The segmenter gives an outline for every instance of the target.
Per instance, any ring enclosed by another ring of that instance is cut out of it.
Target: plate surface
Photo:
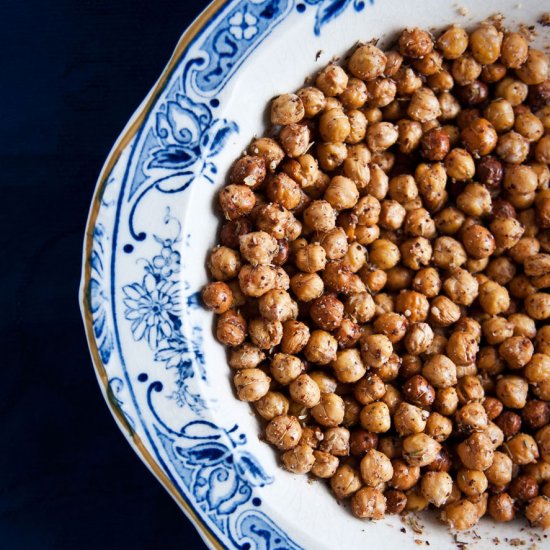
[[[248,405],[234,399],[224,349],[213,339],[213,316],[200,308],[198,295],[207,278],[204,262],[207,250],[215,243],[218,221],[213,206],[216,192],[223,184],[227,169],[254,136],[264,132],[265,107],[274,95],[299,88],[305,76],[321,68],[335,55],[342,55],[358,41],[379,38],[384,46],[405,26],[440,27],[454,22],[467,25],[500,11],[509,25],[518,22],[534,23],[542,10],[540,2],[464,0],[458,5],[438,0],[300,0],[217,0],[185,32],[162,76],[121,134],[100,175],[89,216],[84,249],[81,306],[93,361],[102,391],[115,418],[131,445],[196,525],[209,548],[324,549],[370,544],[375,548],[418,548],[416,538],[440,549],[454,541],[445,528],[432,519],[423,519],[424,533],[416,533],[394,516],[376,523],[357,520],[335,501],[322,483],[309,483],[305,477],[294,476],[278,468],[274,451],[258,439],[260,428]],[[521,522],[497,527],[486,521],[472,534],[458,537],[482,549],[491,546],[493,537],[530,539]]]

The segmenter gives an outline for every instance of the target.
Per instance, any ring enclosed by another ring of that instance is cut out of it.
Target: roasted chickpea
[[[499,158],[505,162],[512,164],[520,164],[525,161],[529,152],[529,142],[520,134],[514,131],[511,131],[503,134],[499,137],[496,149],[496,153]]]
[[[436,459],[437,455],[441,448],[440,444],[432,438],[423,433],[418,433],[406,437],[403,441],[403,457],[409,465],[421,467],[428,465]]]
[[[269,421],[278,416],[287,414],[289,406],[288,399],[282,394],[278,392],[273,392],[269,391],[265,395],[255,402],[255,406],[256,410],[261,417]]]
[[[305,222],[312,230],[324,232],[334,229],[336,222],[336,213],[330,203],[324,200],[315,200],[304,210],[303,217]]]
[[[467,48],[468,47],[469,39],[468,35],[464,29],[454,26],[452,26],[447,30],[437,39],[436,44],[437,48],[441,51],[445,59],[453,60],[458,58],[463,55]]]
[[[316,450],[313,453],[315,461],[311,469],[312,474],[318,477],[328,479],[335,475],[339,464],[339,459],[329,453]]]
[[[380,490],[372,487],[363,487],[354,494],[351,500],[351,510],[354,516],[363,519],[380,519],[384,518],[386,509],[386,498]]]
[[[422,87],[415,91],[412,96],[407,111],[408,116],[414,120],[423,123],[436,119],[441,115],[441,108],[438,99],[432,90],[426,87]]]
[[[361,486],[361,480],[358,472],[350,466],[345,464],[339,466],[330,481],[331,487],[337,499],[342,499],[347,497],[358,491]]]
[[[335,427],[342,423],[345,410],[344,403],[341,397],[334,393],[322,393],[319,403],[311,409],[311,414],[318,424],[329,427]]]
[[[544,494],[535,498],[529,502],[525,509],[525,515],[533,527],[541,527],[544,529],[550,528],[550,498]]]
[[[550,318],[550,294],[541,292],[537,292],[528,296],[525,300],[524,305],[527,313],[535,320],[545,320]]]
[[[428,298],[432,298],[439,294],[442,284],[437,270],[431,267],[420,270],[416,273],[412,283],[412,288],[416,291],[424,295]]]
[[[310,446],[303,444],[299,444],[293,448],[284,452],[281,457],[284,466],[289,472],[297,474],[304,474],[310,472],[315,462],[314,450]]]
[[[362,427],[369,432],[378,433],[383,433],[388,431],[391,426],[391,418],[388,406],[382,402],[375,402],[364,406],[360,414],[360,422]]]
[[[539,457],[539,451],[535,439],[530,435],[523,433],[518,433],[504,444],[504,448],[511,458],[514,463],[520,465],[524,465],[535,462]]]
[[[302,435],[302,429],[297,418],[293,416],[284,415],[280,415],[273,418],[266,427],[266,440],[281,450],[288,450],[296,446],[299,442]]]
[[[311,318],[316,325],[320,328],[327,331],[331,331],[339,327],[342,321],[344,312],[344,304],[333,294],[324,294],[312,302],[309,312]]]
[[[325,96],[321,90],[315,87],[304,87],[296,93],[301,100],[304,108],[305,117],[311,118],[317,115],[324,109],[326,102]]]
[[[382,75],[384,71],[386,63],[386,57],[383,52],[372,44],[367,44],[358,47],[351,56],[348,62],[348,69],[357,78],[367,81],[372,80]]]
[[[393,471],[393,476],[389,483],[391,487],[399,490],[406,491],[415,486],[420,478],[420,467],[418,466],[410,464],[399,458],[391,460]]]
[[[304,106],[299,96],[295,94],[284,94],[274,99],[271,105],[271,120],[272,124],[283,125],[300,122],[305,114]]]
[[[374,449],[370,449],[364,456],[361,461],[360,466],[361,475],[364,482],[367,486],[373,487],[377,487],[386,482],[390,481],[393,476],[393,468],[390,459],[384,454]]]
[[[437,507],[441,507],[447,500],[451,494],[453,481],[450,475],[445,472],[435,472],[431,471],[423,475],[420,484],[420,489],[423,496],[432,504]]]

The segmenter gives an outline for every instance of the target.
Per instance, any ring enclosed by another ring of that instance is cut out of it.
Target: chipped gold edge
[[[93,244],[93,233],[100,209],[106,181],[125,149],[134,137],[153,107],[176,66],[192,41],[202,30],[209,21],[219,13],[230,0],[213,0],[207,7],[194,21],[182,35],[169,61],[158,80],[114,145],[102,169],[96,185],[87,221],[83,248],[82,273],[79,294],[79,302],[92,361],[100,387],[111,412],[120,428],[138,455],[194,524],[202,538],[210,547],[222,550],[224,548],[211,530],[182,496],[148,450],[140,437],[133,429],[122,412],[108,384],[108,376],[100,355],[94,335],[92,314],[88,304],[88,291],[91,278],[91,265],[90,260]]]

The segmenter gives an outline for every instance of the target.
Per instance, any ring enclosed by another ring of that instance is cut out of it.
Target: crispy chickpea
[[[495,87],[495,93],[496,97],[501,97],[509,101],[512,106],[517,106],[524,102],[527,97],[528,91],[528,86],[521,81],[507,76],[498,82]]]
[[[520,475],[511,482],[508,491],[511,497],[520,502],[526,502],[538,496],[539,488],[535,479],[528,475]]]
[[[329,453],[316,450],[313,453],[315,461],[311,469],[311,473],[316,476],[321,478],[328,479],[335,475],[339,464],[339,459]]]
[[[501,61],[507,68],[516,69],[520,68],[527,60],[528,54],[528,41],[519,33],[512,32],[505,34],[502,42],[501,53]]]
[[[362,80],[353,77],[349,79],[345,90],[339,95],[339,99],[344,107],[348,109],[359,109],[365,105],[368,97],[367,88],[365,84]]]
[[[549,62],[545,53],[539,50],[529,48],[527,58],[524,64],[519,68],[516,71],[517,76],[525,83],[529,85],[539,84],[548,79],[549,67]]]
[[[432,90],[426,87],[422,87],[415,91],[412,96],[407,111],[408,116],[414,120],[423,123],[436,119],[441,115],[441,108],[438,99]]]
[[[269,389],[271,379],[261,370],[256,368],[246,368],[238,370],[234,377],[234,382],[237,392],[238,398],[243,401],[252,402],[257,401],[265,395],[266,395]]]
[[[249,152],[251,155],[258,156],[264,159],[266,164],[266,168],[273,173],[284,157],[284,153],[279,144],[274,139],[266,137],[261,137],[252,142],[249,148]]]
[[[391,426],[391,418],[388,406],[382,402],[375,402],[364,406],[360,414],[360,422],[362,427],[369,432],[378,433],[383,433],[388,431]]]
[[[338,343],[339,348],[344,349],[353,347],[358,341],[361,335],[360,326],[352,320],[344,317],[340,326],[334,333],[334,335]]]
[[[504,444],[504,448],[511,458],[514,463],[520,465],[524,465],[535,462],[539,457],[539,451],[535,439],[530,435],[523,433],[518,433],[505,443]]]
[[[458,321],[461,315],[460,307],[448,298],[445,296],[438,296],[432,300],[430,308],[430,320],[440,326],[448,326]]]
[[[378,78],[368,82],[367,86],[368,96],[368,103],[370,107],[377,108],[387,107],[394,99],[396,94],[396,84],[391,78]]]
[[[307,125],[303,124],[297,124],[293,123],[282,127],[278,137],[280,144],[287,155],[292,158],[295,158],[305,154],[309,148],[310,142],[310,131]]]
[[[473,121],[465,128],[461,131],[461,138],[467,150],[474,156],[489,155],[496,146],[498,138],[496,131],[491,122],[483,118],[478,118]],[[437,161],[442,159],[433,159]]]
[[[484,311],[491,315],[497,315],[506,311],[510,305],[510,298],[506,288],[493,281],[488,280],[479,286],[479,302]]]
[[[405,383],[402,390],[403,396],[412,404],[423,407],[427,407],[431,405],[435,399],[435,390],[423,376],[417,374],[408,379]]]
[[[550,139],[548,135],[546,135],[540,139],[536,145],[535,150],[535,158],[538,163],[550,163]],[[548,208],[548,198],[544,201],[547,206],[545,207]],[[539,212],[539,219],[541,216]]]
[[[271,264],[275,256],[279,250],[279,246],[275,238],[262,230],[257,232],[251,232],[241,236],[239,240],[241,254],[252,266],[261,265],[266,265]]]
[[[301,404],[306,408],[310,408],[316,405],[320,401],[321,393],[319,387],[313,379],[308,374],[301,374],[289,384],[289,394],[294,401]]]
[[[315,462],[314,450],[309,446],[304,444],[300,444],[295,447],[284,452],[281,457],[285,469],[292,473],[299,474],[304,474],[310,472]]]
[[[321,393],[320,401],[311,410],[311,414],[318,424],[328,427],[335,427],[342,423],[345,411],[343,399],[335,393]]]
[[[534,350],[532,342],[527,338],[523,336],[513,336],[502,342],[499,348],[499,353],[504,359],[510,369],[519,369],[527,365],[533,356]]]
[[[404,153],[410,153],[416,149],[420,144],[423,135],[422,126],[419,122],[406,119],[402,119],[397,122],[398,138],[397,143],[401,152]]]
[[[399,50],[401,55],[417,59],[428,55],[433,49],[433,41],[429,33],[419,28],[415,27],[415,28],[403,30],[399,38]]]
[[[349,134],[351,129],[350,122],[345,113],[339,109],[331,109],[323,112],[319,120],[319,132],[323,140],[329,142],[341,142],[345,141]]]
[[[524,304],[527,314],[536,320],[545,320],[550,318],[550,294],[542,292],[536,292],[536,293],[529,295],[525,300]]]
[[[313,243],[305,246],[297,251],[294,256],[294,261],[297,268],[306,273],[314,273],[323,270],[326,264],[326,253],[323,247],[317,243]]]
[[[229,286],[223,282],[213,282],[205,286],[202,291],[201,296],[205,307],[219,314],[224,313],[231,307],[233,300],[233,295]]]
[[[451,494],[453,481],[450,475],[445,472],[435,472],[431,471],[423,475],[420,484],[420,489],[423,496],[432,504],[437,507],[441,507],[447,500]]]
[[[503,34],[496,29],[494,25],[482,24],[471,33],[469,45],[475,60],[482,64],[487,65],[496,62],[501,53],[501,47],[503,40]]]
[[[488,507],[488,512],[495,521],[502,522],[507,522],[513,520],[515,516],[515,512],[514,501],[508,493],[504,492],[489,496]]]
[[[350,439],[350,432],[346,428],[338,427],[327,428],[324,434],[324,436],[319,446],[321,451],[330,453],[336,456],[348,456],[350,451],[349,443]]]
[[[391,487],[405,492],[415,486],[420,478],[420,467],[416,465],[412,465],[401,459],[397,458],[392,460],[393,476],[389,483]]]
[[[525,230],[524,226],[515,218],[496,217],[490,224],[490,229],[494,237],[496,245],[499,249],[507,250],[513,247],[520,242]],[[522,256],[516,255],[518,259]],[[516,252],[520,252],[519,248]]]
[[[520,164],[525,161],[529,152],[529,142],[520,134],[514,131],[510,131],[499,136],[496,150],[496,154],[505,162],[512,164]]]
[[[279,173],[268,179],[266,186],[266,194],[270,201],[277,203],[289,210],[296,208],[302,199],[302,193],[299,184],[285,173]]]
[[[432,412],[429,416],[427,422],[426,421],[425,433],[431,437],[436,441],[440,443],[446,440],[453,432],[453,424],[451,419],[437,412]]]
[[[273,392],[269,391],[265,395],[255,402],[255,406],[256,410],[261,417],[269,421],[278,416],[287,414],[289,406],[288,399],[282,394],[278,392]]]
[[[450,271],[449,277],[443,282],[443,289],[447,296],[456,304],[468,306],[472,304],[478,294],[479,286],[476,279],[470,273],[463,269],[459,268],[455,268]]]
[[[467,433],[476,432],[483,432],[486,428],[488,424],[487,414],[482,404],[478,402],[472,402],[464,405],[456,413],[455,418],[458,428],[462,431]]]
[[[476,259],[482,259],[487,258],[492,255],[496,247],[495,239],[490,231],[481,225],[474,224],[466,228],[462,233],[462,242],[467,253],[472,257]]]
[[[358,402],[364,405],[366,405],[383,398],[386,392],[386,387],[383,381],[378,374],[369,373],[358,381],[354,388],[354,395]]]
[[[528,112],[520,114],[516,118],[514,126],[515,131],[516,131],[531,143],[538,141],[544,134],[544,126],[538,117],[529,111]]]
[[[337,358],[331,363],[331,365],[339,381],[345,383],[354,383],[361,379],[365,375],[366,370],[361,359],[359,351],[356,349],[347,349],[337,352]]]
[[[435,388],[449,388],[455,385],[457,381],[456,372],[456,366],[453,361],[444,355],[433,355],[425,362],[422,370],[422,374]]]
[[[284,94],[274,99],[271,105],[271,124],[284,125],[300,122],[305,114],[304,106],[300,98],[295,94]]]
[[[457,365],[466,365],[475,363],[479,347],[475,337],[472,334],[460,331],[455,331],[450,336],[447,342],[446,351],[449,358]]]
[[[378,436],[360,428],[352,432],[350,438],[350,451],[353,456],[362,456],[371,449],[375,449],[378,443]]]
[[[247,324],[245,319],[239,312],[230,309],[219,316],[217,323],[216,336],[219,341],[225,345],[232,347],[242,344],[246,336]]]
[[[470,529],[478,522],[480,515],[478,509],[474,503],[467,499],[460,499],[457,501],[446,505],[441,517],[444,522],[448,524],[451,529],[459,530],[460,531]]]
[[[491,101],[484,111],[484,116],[493,126],[497,132],[503,132],[511,130],[514,126],[515,118],[513,107],[506,99],[501,98]]]
[[[386,498],[386,512],[389,514],[400,514],[405,508],[407,504],[407,497],[404,492],[396,490],[388,490],[383,494]]]
[[[351,56],[348,62],[348,69],[354,76],[362,80],[369,81],[381,76],[384,72],[386,64],[386,55],[379,49],[371,44],[366,44],[358,47]]]
[[[426,323],[414,323],[409,329],[405,338],[405,346],[408,352],[413,355],[419,355],[426,352],[430,347],[434,338],[434,333],[430,326]]]
[[[509,250],[509,254],[516,263],[523,264],[527,258],[531,257],[539,253],[540,248],[540,244],[537,238],[525,236],[517,240],[516,244]]]
[[[406,437],[403,441],[403,457],[409,465],[421,467],[426,466],[435,460],[441,448],[440,444],[432,438],[423,433],[418,433]]]
[[[360,464],[360,470],[363,481],[368,486],[373,487],[377,487],[386,482],[390,481],[393,476],[393,468],[390,459],[384,454],[374,449],[370,449],[363,457]]]
[[[226,281],[235,277],[238,273],[241,267],[241,263],[239,254],[236,251],[224,246],[217,246],[212,251],[208,260],[208,266],[213,278],[219,281]]]
[[[502,402],[498,399],[493,397],[487,397],[483,400],[483,404],[489,421],[493,420],[501,414],[503,410],[503,406]]]
[[[339,66],[335,64],[330,64],[318,73],[316,80],[316,86],[328,97],[333,97],[342,93],[347,87],[349,79],[345,71]]]
[[[438,271],[432,267],[430,267],[420,270],[416,273],[412,283],[412,288],[416,291],[424,295],[428,298],[432,298],[439,294],[442,285]]]
[[[457,446],[457,452],[460,459],[466,468],[470,469],[483,471],[489,468],[493,462],[494,454],[491,441],[484,433],[474,433]]]
[[[342,499],[348,497],[360,489],[361,485],[361,480],[358,472],[350,466],[345,464],[339,466],[330,481],[330,485],[337,499]]]
[[[368,126],[366,139],[369,149],[374,152],[384,151],[396,143],[398,138],[398,130],[391,122],[380,122]]]
[[[532,526],[546,529],[550,527],[550,498],[544,494],[535,498],[529,502],[525,509],[525,515]]]
[[[238,369],[251,369],[257,367],[266,357],[265,353],[257,347],[247,342],[246,342],[237,348],[231,350],[230,353],[228,362],[231,368]]]
[[[307,344],[304,350],[305,355],[308,361],[322,365],[327,364],[336,359],[337,349],[337,341],[331,334],[323,330],[314,330],[311,334]]]
[[[379,239],[373,243],[370,248],[370,262],[378,268],[387,270],[397,265],[401,257],[399,249],[394,243],[386,239]]]
[[[423,410],[416,406],[409,403],[401,402],[398,406],[393,418],[393,424],[400,436],[406,436],[424,431],[429,414],[428,412]]]
[[[403,225],[407,212],[403,206],[398,202],[394,200],[382,200],[380,214],[378,224],[385,229],[391,229],[395,230],[400,228]]]
[[[386,498],[380,490],[372,487],[363,487],[356,492],[352,497],[351,502],[351,510],[354,516],[363,519],[374,519],[376,520],[384,518],[386,509]]]
[[[300,375],[304,371],[304,366],[301,360],[297,357],[289,354],[278,353],[273,356],[271,361],[270,370],[271,374],[276,381],[283,385],[288,385]]]
[[[303,218],[306,223],[312,230],[324,232],[334,229],[336,222],[336,213],[329,202],[322,200],[315,200],[305,210],[303,214]]]
[[[511,481],[512,477],[513,466],[512,459],[506,454],[495,450],[494,455],[493,462],[490,467],[485,470],[485,476],[490,483],[496,486],[506,486]]]
[[[311,318],[316,325],[323,330],[330,331],[339,327],[342,321],[344,312],[344,304],[333,294],[324,294],[312,302],[309,312]]]
[[[281,450],[288,450],[296,446],[299,442],[302,435],[302,429],[297,418],[293,416],[289,416],[285,414],[274,417],[266,426],[266,440]]]
[[[401,340],[406,334],[408,323],[406,318],[402,315],[392,312],[384,313],[378,316],[374,323],[374,328],[375,332],[387,336],[390,341],[394,344]]]
[[[324,108],[326,103],[326,99],[322,91],[315,87],[306,87],[301,89],[296,93],[301,100],[304,108],[305,117],[311,118],[320,113]]]
[[[309,371],[309,375],[316,383],[319,387],[322,393],[334,393],[338,386],[337,380],[326,372],[321,370],[316,370],[314,371]]]
[[[385,362],[387,362],[393,351],[393,345],[387,336],[380,334],[367,335],[367,336],[361,340],[361,356],[367,368],[372,367],[378,368],[382,367]]]
[[[463,55],[467,48],[468,47],[469,39],[467,32],[459,27],[453,26],[448,29],[437,39],[436,44],[437,48],[441,51],[445,59],[453,60],[458,58]]]

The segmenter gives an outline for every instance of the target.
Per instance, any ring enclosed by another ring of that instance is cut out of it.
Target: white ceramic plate
[[[218,223],[212,204],[232,162],[254,136],[263,133],[265,108],[272,96],[299,88],[305,77],[322,67],[334,56],[343,54],[359,40],[366,41],[376,37],[387,43],[404,25],[438,28],[454,22],[467,25],[500,11],[509,23],[534,23],[544,9],[544,2],[508,0],[491,1],[463,0],[458,4],[436,0],[233,0],[225,2],[217,0],[187,29],[162,76],[121,134],[102,170],[92,204],[85,239],[81,302],[91,353],[102,391],[120,427],[135,450],[194,522],[209,547],[274,549],[293,548],[415,548],[429,540],[432,548],[448,547],[454,540],[438,522],[423,518],[424,533],[416,533],[394,516],[375,523],[356,519],[331,496],[323,483],[312,483],[279,469],[274,451],[258,440],[259,425],[248,405],[234,399],[224,349],[213,339],[212,315],[199,308],[197,295],[208,277],[204,266],[207,251],[215,242]],[[489,548],[493,538],[519,538],[530,544],[527,526],[522,521],[496,526],[485,520],[474,533],[458,536],[479,548]]]

